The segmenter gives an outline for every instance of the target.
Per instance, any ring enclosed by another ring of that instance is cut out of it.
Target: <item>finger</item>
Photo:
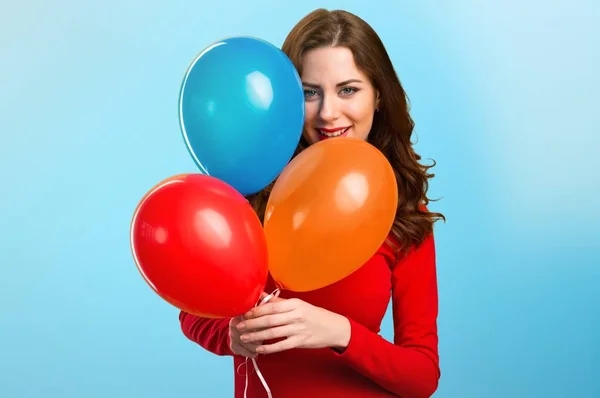
[[[298,328],[296,324],[289,324],[282,326],[276,327],[256,332],[253,332],[241,335],[240,339],[243,343],[261,343],[265,340],[269,340],[278,338],[289,337],[294,335]],[[261,345],[257,344],[257,348]]]
[[[282,299],[271,302],[270,300],[268,303],[253,308],[244,315],[246,319],[256,318],[261,316],[292,311],[294,309],[295,309],[297,304],[295,300],[288,300]]]
[[[238,324],[243,320],[242,316],[237,316],[239,317],[232,317],[229,322],[229,325],[230,329],[235,329]]]
[[[273,293],[269,294],[265,292],[262,292],[260,298],[260,304],[258,305],[262,305],[270,302],[282,301],[286,299],[284,299],[277,296]]]
[[[254,352],[244,346],[240,344],[233,344],[232,351],[238,355],[249,358],[256,358],[258,354],[255,350]]]
[[[252,353],[256,353],[256,348],[262,344],[262,341],[246,342],[242,342],[240,332],[236,330],[232,330],[229,335],[230,346],[240,346],[244,348]],[[253,330],[248,332],[254,332]]]
[[[230,320],[229,327],[229,335],[232,340],[237,339],[238,339],[240,334],[238,326],[243,321],[237,318],[233,318]]]
[[[295,335],[286,339],[272,344],[266,345],[262,345],[257,348],[257,354],[271,354],[279,352],[296,348],[300,346],[301,340],[301,336]]]
[[[286,301],[287,299],[279,297],[273,296],[269,299],[269,301],[267,302],[272,303],[277,302]]]
[[[240,340],[239,343],[242,346],[249,351],[253,353],[256,353],[257,348],[261,345],[262,345],[262,341],[250,342],[244,342]]]
[[[288,312],[271,315],[267,315],[256,318],[249,319],[242,322],[237,325],[237,330],[242,332],[251,331],[258,331],[263,329],[267,329],[275,327],[293,323],[296,319],[296,312],[292,311]]]

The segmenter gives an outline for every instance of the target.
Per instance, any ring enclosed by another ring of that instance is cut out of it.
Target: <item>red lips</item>
[[[350,126],[345,126],[347,127],[331,128],[317,128],[317,130],[322,131],[329,133],[333,133],[338,131],[341,130],[348,128]]]
[[[346,136],[350,128],[351,127],[342,127],[340,128],[334,128],[330,129],[326,128],[318,128],[317,130],[319,133],[318,137],[320,141],[321,140],[327,139],[331,138],[342,137]]]

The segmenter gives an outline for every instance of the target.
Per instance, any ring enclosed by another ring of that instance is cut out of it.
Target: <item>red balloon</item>
[[[265,287],[268,271],[266,239],[260,221],[246,199],[232,187],[219,179],[201,174],[182,174],[163,180],[143,197],[135,211],[131,226],[131,246],[135,262],[144,279],[155,292],[167,302],[180,309],[199,316],[215,318],[233,317],[243,314],[255,305]]]

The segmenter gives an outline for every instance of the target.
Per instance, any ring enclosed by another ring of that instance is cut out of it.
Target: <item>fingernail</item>
[[[246,327],[245,323],[241,322],[243,323],[239,323],[237,327],[239,329],[237,330],[242,330]]]
[[[249,340],[249,336],[247,335],[242,335],[241,338],[242,341],[247,342]]]

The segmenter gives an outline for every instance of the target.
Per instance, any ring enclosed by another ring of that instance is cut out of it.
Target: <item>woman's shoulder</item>
[[[385,240],[378,250],[377,254],[384,256],[390,267],[391,268],[413,253],[424,248],[427,249],[427,243],[434,238],[432,232],[423,237],[419,244],[413,244],[408,247],[405,247],[395,234],[391,230]],[[424,212],[429,212],[428,207],[422,203],[419,207],[419,211]]]

